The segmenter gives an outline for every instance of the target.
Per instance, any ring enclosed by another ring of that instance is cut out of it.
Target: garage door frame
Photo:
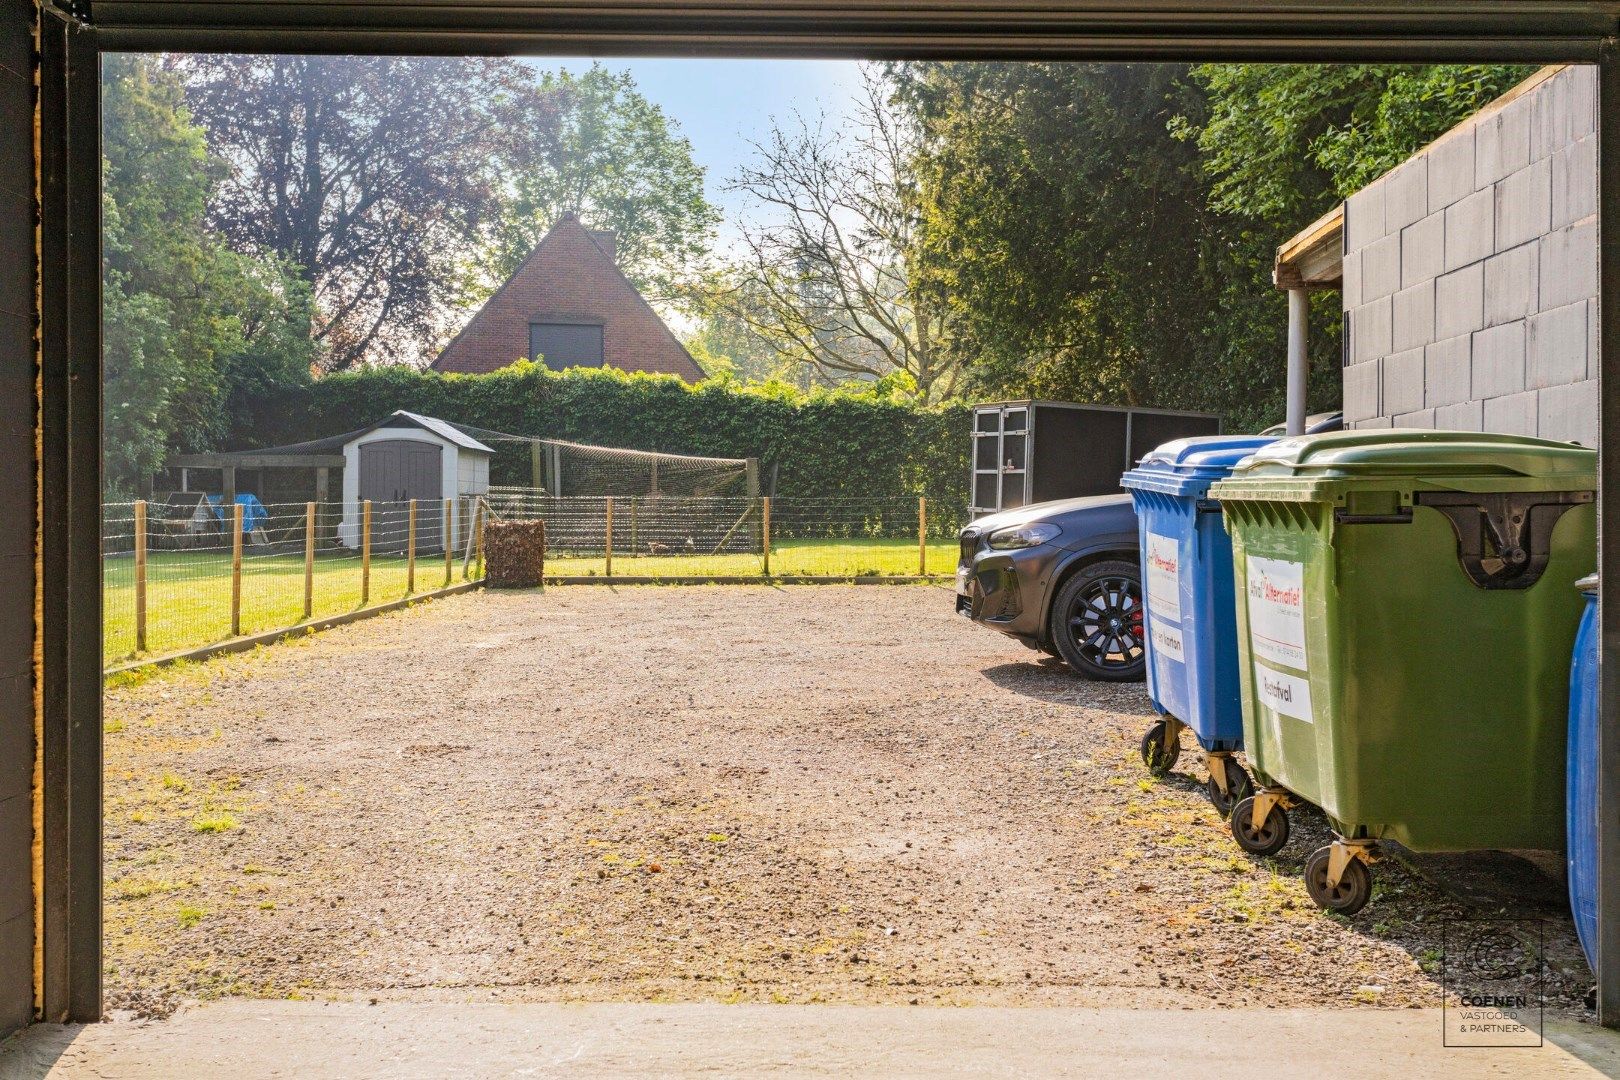
[[[1136,60],[1454,60],[1597,63],[1600,68],[1600,308],[1603,327],[1620,327],[1620,56],[1615,45],[1620,3],[1484,0],[1298,0],[1247,4],[1184,0],[1010,2],[947,0],[759,3],[719,0],[699,6],[607,0],[585,5],[544,0],[351,0],[347,3],[288,0],[45,0],[40,21],[39,174],[39,465],[36,664],[41,760],[36,887],[40,905],[35,990],[39,1017],[93,1020],[101,1009],[101,701],[99,521],[100,477],[100,229],[97,64],[100,50],[181,49],[349,53],[536,53]],[[1601,873],[1600,1018],[1620,1027],[1620,662],[1620,603],[1602,608]],[[1601,403],[1601,476],[1620,477],[1620,393]],[[1599,373],[1605,384],[1620,385],[1620,333],[1601,335]],[[1605,482],[1599,495],[1602,536],[1620,535],[1620,490]],[[1620,584],[1620,544],[1609,545],[1600,555],[1604,582]],[[9,131],[14,146],[24,145],[32,132]]]

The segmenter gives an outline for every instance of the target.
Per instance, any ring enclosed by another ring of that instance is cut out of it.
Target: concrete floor
[[[1063,1008],[919,1008],[868,1006],[422,1003],[226,1001],[186,1009],[167,1021],[111,1023],[86,1027],[37,1026],[0,1046],[0,1078],[115,1078],[119,1080],[288,1077],[438,1078],[443,1077],[774,1076],[994,1077],[1013,1076],[1170,1078],[1264,1076],[1269,1080],[1296,1077],[1576,1077],[1620,1075],[1620,1035],[1588,1026],[1550,1025],[1544,1046],[1524,1049],[1445,1048],[1439,1013],[1433,1010],[1106,1010]]]

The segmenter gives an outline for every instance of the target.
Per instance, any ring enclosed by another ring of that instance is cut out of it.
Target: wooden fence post
[[[147,501],[139,500],[134,503],[134,555],[135,649],[138,654],[146,652],[147,624]]]
[[[243,538],[243,504],[232,502],[232,565],[231,588],[231,636],[241,636],[241,601]]]
[[[919,496],[918,505],[919,576],[925,577],[927,573],[927,518],[926,497]]]
[[[610,496],[605,499],[605,576],[612,577],[613,531],[614,498]]]
[[[306,506],[304,589],[303,618],[306,622],[312,618],[314,567],[317,531],[317,502],[308,502]]]
[[[369,600],[371,537],[372,503],[370,499],[362,502],[362,517],[361,556],[362,564],[361,607],[365,606]]]
[[[475,515],[475,541],[476,573],[478,578],[482,579],[485,575],[484,552],[484,530],[486,519],[486,509],[484,501],[480,499],[477,504]]]
[[[407,536],[407,575],[406,596],[412,595],[415,589],[416,535],[418,500],[412,497],[408,505]]]
[[[444,499],[443,518],[444,569],[444,586],[449,587],[452,581],[453,573],[454,538],[453,524],[454,510],[454,498]]]
[[[761,498],[762,512],[762,568],[764,576],[769,577],[771,573],[770,564],[771,542],[771,497],[767,496]]]

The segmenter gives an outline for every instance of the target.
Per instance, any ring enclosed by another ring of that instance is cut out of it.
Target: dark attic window
[[[571,367],[600,367],[604,364],[603,345],[603,327],[599,324],[556,322],[535,322],[530,325],[530,359],[542,362],[549,368],[555,370]]]

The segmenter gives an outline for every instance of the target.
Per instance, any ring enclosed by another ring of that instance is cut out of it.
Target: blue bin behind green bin
[[[1211,483],[1227,477],[1238,462],[1274,439],[1260,436],[1219,436],[1178,440],[1159,446],[1122,477],[1122,485],[1132,496],[1137,512],[1147,618],[1148,689],[1155,708],[1187,724],[1205,750],[1224,751],[1242,749],[1242,714],[1231,544],[1218,505],[1206,496]]]
[[[1598,753],[1598,619],[1597,576],[1583,578],[1579,585],[1586,593],[1586,604],[1576,640],[1572,665],[1567,760],[1567,860],[1571,906],[1578,935],[1589,964],[1595,969],[1597,925]]]

